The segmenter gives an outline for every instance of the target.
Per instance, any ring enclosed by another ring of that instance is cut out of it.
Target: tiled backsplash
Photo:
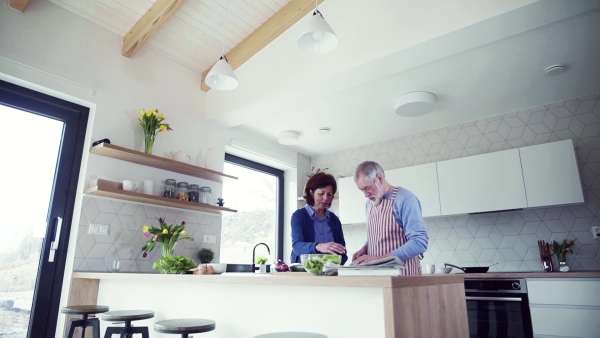
[[[498,262],[490,271],[541,271],[536,240],[557,240],[577,238],[573,253],[566,256],[573,270],[600,270],[600,240],[594,239],[589,229],[600,224],[600,95],[596,94],[506,114],[450,127],[367,145],[312,158],[311,165],[317,167],[329,167],[328,172],[336,176],[352,176],[356,165],[365,160],[377,161],[386,170],[451,159],[567,139],[572,139],[575,145],[586,204],[577,206],[531,209],[519,211],[449,217],[429,218],[425,220],[430,238],[430,244],[423,263],[435,263],[438,267],[445,262],[466,266],[483,266]],[[344,233],[350,255],[362,246],[366,238],[365,224],[344,226]],[[331,210],[343,218],[338,212],[338,204],[335,200]]]
[[[157,246],[146,258],[142,257],[142,247],[149,237],[145,237],[142,232],[143,225],[158,226],[158,218],[163,217],[169,225],[186,221],[186,230],[189,236],[193,237],[194,241],[178,241],[173,253],[191,258],[198,262],[196,252],[201,248],[211,248],[215,253],[214,263],[219,261],[219,245],[202,243],[204,234],[215,235],[220,244],[221,230],[221,216],[190,211],[184,211],[161,207],[151,206],[85,196],[84,198],[78,232],[78,236],[73,271],[109,271],[113,260],[121,260],[121,271],[128,272],[157,272],[152,269],[152,265],[161,255],[161,250]],[[88,233],[89,223],[110,225],[109,235],[92,235]]]

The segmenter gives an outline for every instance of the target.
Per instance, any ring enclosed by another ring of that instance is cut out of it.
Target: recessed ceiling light
[[[436,98],[434,94],[427,92],[410,92],[399,96],[395,100],[395,110],[398,115],[408,117],[414,117],[424,115],[431,112],[435,110],[436,106]]]
[[[292,131],[284,131],[279,134],[279,138],[278,141],[280,144],[287,145],[294,145],[298,143],[299,141],[299,133]]]
[[[319,134],[326,134],[330,132],[331,128],[327,127],[321,127],[323,128],[319,128],[318,131]]]
[[[547,75],[555,75],[563,72],[567,69],[566,68],[564,65],[558,64],[557,65],[553,65],[547,68],[546,69],[545,71]]]

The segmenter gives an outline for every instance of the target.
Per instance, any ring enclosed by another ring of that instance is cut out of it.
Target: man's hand
[[[367,246],[365,245],[359,250],[353,254],[352,259],[354,265],[356,260],[356,259],[364,255],[366,255],[367,251]]]
[[[334,254],[341,254],[339,255],[346,253],[346,250],[344,246],[335,242],[330,242],[326,243],[321,243],[317,244],[315,248],[318,252]]]

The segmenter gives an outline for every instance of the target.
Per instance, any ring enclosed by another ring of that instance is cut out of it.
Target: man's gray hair
[[[368,180],[370,182],[375,182],[377,174],[381,174],[384,178],[385,176],[384,171],[382,167],[378,163],[371,161],[364,161],[357,166],[355,170],[354,179],[355,183],[357,181],[360,174],[364,175]]]

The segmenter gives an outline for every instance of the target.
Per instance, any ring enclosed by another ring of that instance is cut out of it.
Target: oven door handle
[[[500,301],[517,302],[521,302],[522,300],[521,298],[515,297],[479,297],[465,296],[466,300],[473,300],[492,301]]]

